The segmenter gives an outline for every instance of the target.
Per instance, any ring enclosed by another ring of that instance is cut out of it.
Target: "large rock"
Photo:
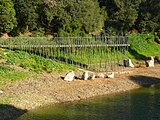
[[[96,73],[98,74],[94,77],[99,78],[105,78],[105,74],[103,73]]]
[[[64,78],[65,81],[73,81],[75,76],[75,75],[74,71],[69,71],[71,72],[68,72]]]
[[[159,56],[155,56],[154,59],[155,64],[156,63],[160,63],[160,59]]]
[[[82,79],[84,80],[88,80],[89,76],[89,75],[88,71],[85,71],[82,75]]]
[[[89,77],[90,80],[95,80],[95,76],[96,77],[94,73],[91,73],[91,75]]]
[[[0,94],[3,94],[4,93],[1,89],[0,92]]]
[[[154,58],[151,56],[147,58],[145,62],[147,67],[154,67]]]
[[[125,68],[126,67],[130,67],[134,68],[134,66],[131,60],[132,59],[128,59],[123,61],[124,63]]]
[[[114,74],[115,76],[114,72],[110,72],[112,73],[108,73],[107,76],[109,78],[114,78]]]

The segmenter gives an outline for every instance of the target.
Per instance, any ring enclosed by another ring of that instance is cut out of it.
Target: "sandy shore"
[[[76,80],[72,82],[68,82],[64,81],[61,79],[56,79],[55,76],[48,74],[40,74],[35,78],[31,78],[27,80],[20,82],[16,84],[10,85],[4,88],[4,93],[0,95],[0,99],[5,99],[3,104],[7,104],[15,106],[17,108],[30,110],[31,109],[45,105],[64,102],[78,100],[84,99],[96,96],[104,95],[126,91],[139,88],[146,85],[160,82],[160,65],[157,65],[153,68],[134,68],[129,70],[133,71],[129,74],[125,74],[119,75],[116,74],[114,79],[109,79],[109,78],[84,81],[82,80]]]

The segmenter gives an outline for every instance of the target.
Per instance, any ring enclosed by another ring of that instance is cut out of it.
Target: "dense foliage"
[[[82,34],[80,35],[89,34],[99,34],[103,32],[111,33],[120,32],[126,33],[134,31],[141,32],[155,32],[160,31],[160,0],[4,0],[0,0],[0,33],[9,33],[13,35],[17,35],[29,32],[33,33],[39,36],[46,34],[59,34],[63,35],[70,34]]]
[[[11,0],[4,0],[6,1],[0,0],[0,34],[1,32],[5,32],[10,33],[8,32],[12,31],[16,24],[16,20],[15,15],[16,14],[15,11],[13,3]]]

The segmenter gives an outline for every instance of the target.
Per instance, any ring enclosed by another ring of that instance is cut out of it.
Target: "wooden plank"
[[[25,48],[23,47],[28,48],[62,48],[77,47],[117,47],[117,46],[121,47],[130,46],[130,44],[89,44],[91,45],[87,44],[89,45],[0,45],[1,48],[11,48],[9,47],[14,48]]]

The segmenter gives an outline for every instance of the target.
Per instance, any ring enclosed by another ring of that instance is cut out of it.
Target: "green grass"
[[[14,51],[6,50],[7,55],[5,55],[4,59],[7,59],[7,64],[16,65],[18,65],[22,67],[31,71],[38,72],[49,72],[49,73],[57,71],[64,71],[70,69],[76,69],[72,66],[57,62],[59,61],[68,62],[68,60],[74,60],[72,61],[78,64],[80,64],[79,63],[88,65],[89,64],[105,63],[113,61],[115,58],[119,60],[127,58],[126,54],[127,56],[128,54],[131,59],[142,60],[146,58],[144,57],[153,56],[159,56],[160,54],[160,45],[155,42],[154,41],[155,36],[152,34],[130,34],[129,37],[129,42],[131,46],[129,50],[129,52],[123,51],[122,49],[118,48],[113,49],[104,47],[89,48],[85,47],[79,48],[29,48],[26,51],[26,47],[21,49],[25,51],[17,51],[19,50]],[[50,39],[46,37],[39,38],[35,37],[28,38],[14,37],[16,38],[11,38],[7,40],[3,41],[3,44],[21,45],[30,44],[30,45],[35,44],[50,44],[48,45],[57,44],[69,44],[65,42],[69,41],[68,40],[67,37],[63,39],[63,37],[59,39],[56,44],[56,40]],[[73,38],[69,42],[73,44],[77,40],[83,44],[96,43],[100,43],[96,40],[92,39],[80,38],[82,39],[78,38],[77,39]],[[55,59],[56,60],[49,59],[43,57],[53,57],[54,55]],[[35,53],[33,54],[30,53]]]
[[[34,77],[34,75],[38,73],[45,72],[54,74],[61,73],[71,70],[77,70],[77,68],[73,66],[62,63],[57,62],[51,59],[49,59],[33,54],[22,51],[17,50],[15,51],[8,50],[6,49],[2,49],[4,50],[0,50],[0,60],[2,60],[3,59],[7,61],[4,63],[0,63],[0,87],[2,87],[8,84],[23,80],[24,80],[29,77]],[[19,66],[27,70],[29,71],[27,72],[19,71],[19,70],[11,68],[7,65]]]
[[[6,67],[4,66],[0,66],[0,73],[1,75],[7,73],[11,73],[15,71],[13,68]]]
[[[7,74],[9,73],[3,74],[2,75],[0,74],[1,75],[0,78],[0,87],[4,86],[8,84],[15,83],[15,82],[23,80],[29,76],[29,73],[21,72],[14,72],[16,73],[11,73]]]
[[[5,50],[4,51],[0,51],[0,54],[2,58],[7,60],[6,63],[6,64],[17,65],[25,69],[28,69],[29,71],[38,72],[49,72],[47,73],[57,72],[61,71],[62,72],[66,71],[70,69],[71,70],[75,70],[76,68],[70,65],[65,65],[67,64],[60,63],[48,58],[46,58],[33,54],[22,51],[16,50],[17,51]],[[6,55],[2,55],[5,53],[6,53]]]
[[[138,60],[143,60],[147,57],[152,56],[160,56],[160,44],[158,44],[154,41],[155,37],[153,34],[131,34],[129,37],[129,42],[131,46],[130,49],[129,54],[130,52],[129,56],[130,58]]]
[[[36,50],[38,49],[32,49],[23,51],[17,50],[14,51],[5,49],[4,50],[0,50],[0,59],[5,59],[6,61],[4,64],[0,63],[0,86],[4,86],[8,83],[10,83],[27,78],[31,73],[38,73],[42,72],[53,73],[61,73],[65,72],[69,70],[77,70],[77,68],[72,65],[66,64],[65,63],[65,59],[69,59],[74,61],[75,62],[85,64],[96,64],[99,68],[99,63],[106,63],[111,62],[115,59],[120,60],[125,59],[128,57],[124,55],[130,55],[128,56],[132,59],[139,60],[144,60],[146,57],[151,56],[160,56],[160,45],[155,42],[154,41],[155,36],[152,34],[130,34],[129,37],[129,42],[131,46],[129,50],[129,52],[126,52],[121,49],[112,49],[103,47],[92,48],[89,49],[84,47],[77,49],[70,49],[72,48],[66,49],[62,49],[58,48],[44,49]],[[6,65],[16,65],[28,70],[30,72],[22,72],[18,71],[15,69],[4,66]],[[21,38],[11,38],[13,39],[8,41],[16,44],[20,44],[22,42],[18,42],[16,41],[21,41]],[[50,57],[54,55],[57,57],[57,60],[55,60],[43,57],[46,54]],[[52,41],[48,42],[48,40],[46,37],[46,41],[43,42],[44,38],[42,38],[39,43],[42,42],[45,44],[47,43],[50,44],[54,42]],[[59,62],[59,58],[65,58],[63,62]],[[32,42],[36,41],[36,37],[35,39],[31,38]],[[27,44],[28,42],[24,43],[22,44]],[[115,52],[113,54],[113,51],[117,51]],[[93,39],[93,43],[95,42]]]
[[[61,61],[64,63],[68,63],[72,64],[72,63],[78,66],[89,66],[94,64],[95,66],[99,67],[101,63],[105,63],[114,62],[113,59],[115,59],[115,55],[118,54],[117,58],[119,60],[123,58],[124,60],[125,56],[124,54],[121,50],[117,52],[116,52],[115,48],[114,50],[113,48],[111,53],[111,48],[101,47],[84,47],[76,48],[72,47],[62,48],[54,48],[52,47],[48,48],[42,47],[44,48],[36,48],[30,47],[26,48],[23,46],[19,48],[21,51],[25,51],[36,54],[40,56],[48,57],[53,58],[57,61]],[[34,37],[28,38],[30,37],[18,37],[12,38],[5,40],[1,40],[2,44],[6,45],[27,45],[31,46],[32,45],[62,45],[60,44],[67,45],[76,45],[103,44],[115,42],[115,41],[111,39],[115,38],[110,36],[107,38],[103,37],[103,39],[91,37],[64,37],[54,38],[50,39],[46,37],[38,38],[39,37]],[[55,67],[51,64],[47,65],[47,67],[43,67],[43,65],[39,64],[38,66],[37,63],[40,63],[36,59],[36,64],[29,65],[31,64],[25,62],[31,61],[27,59],[30,58],[27,54],[26,61],[22,62],[19,61],[19,65],[24,68],[28,68],[33,70],[36,71],[42,71],[44,70],[49,72],[53,70],[50,68],[55,68],[56,70],[60,67],[59,65]],[[10,59],[8,59],[7,63],[14,64],[17,62],[13,60],[12,59],[11,57]],[[37,59],[42,60],[45,66],[46,66],[46,60],[40,58]],[[31,57],[35,59],[32,61],[33,64],[35,61],[34,61],[37,57],[36,58],[32,55]],[[49,60],[47,60],[47,61],[51,61]],[[19,58],[22,56],[18,57]]]
[[[4,66],[0,66],[0,87],[5,85],[9,83],[12,83],[18,81],[22,79],[25,79],[29,74],[30,73],[24,72],[20,72],[15,69],[8,67]]]

